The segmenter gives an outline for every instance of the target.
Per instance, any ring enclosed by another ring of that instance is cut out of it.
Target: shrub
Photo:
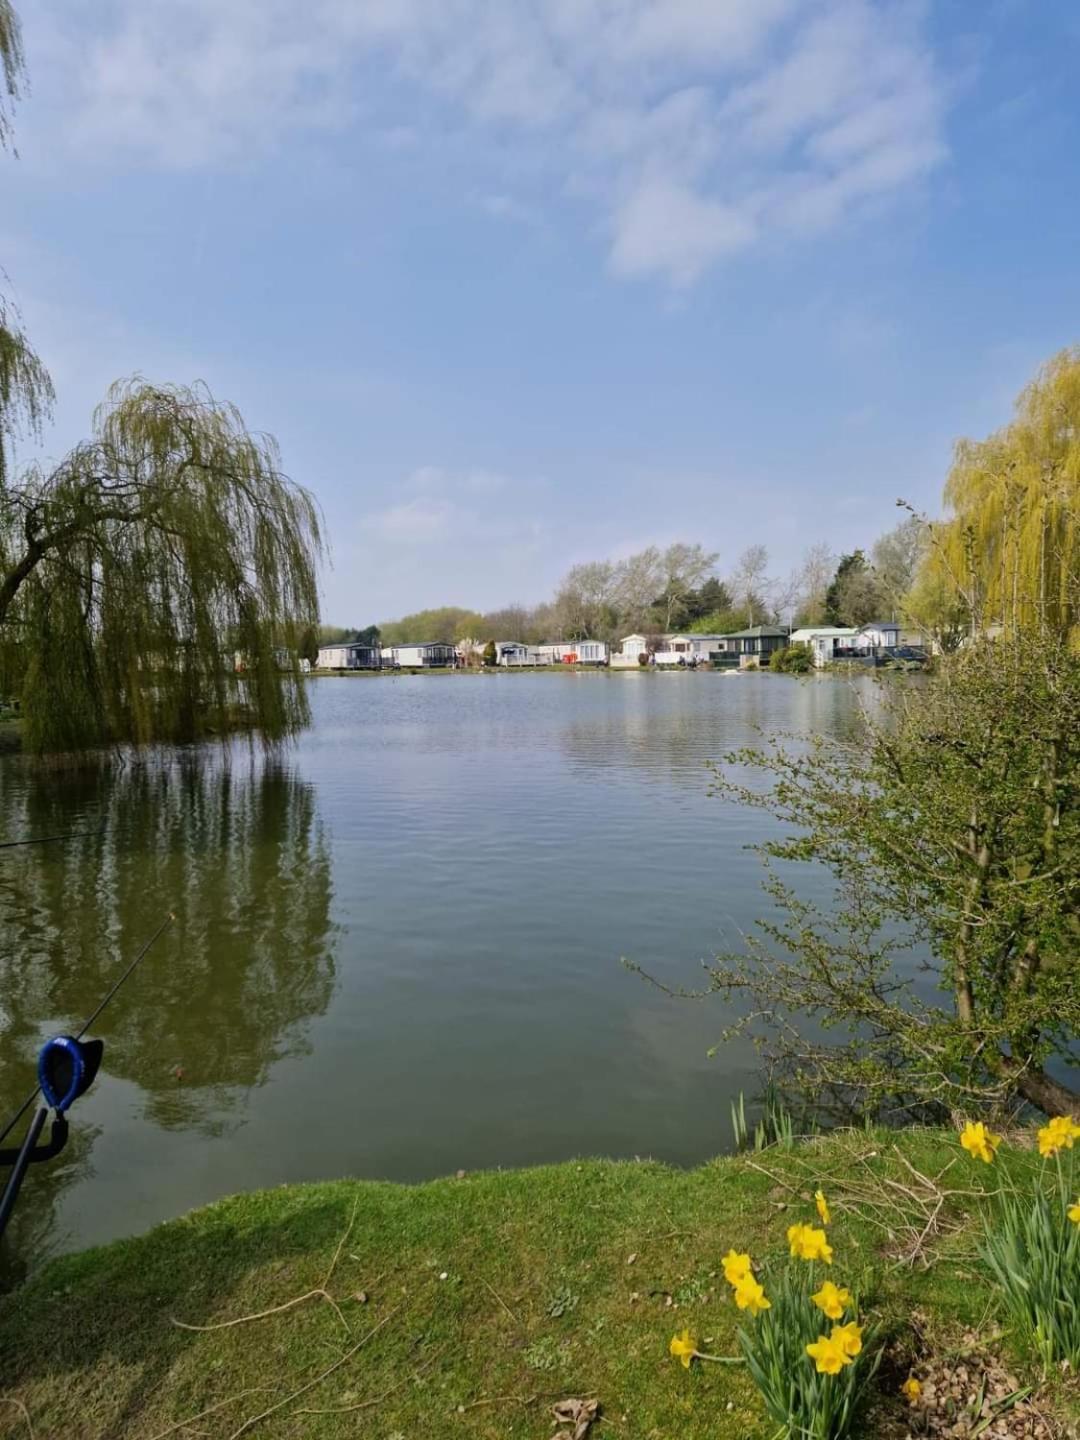
[[[804,674],[810,672],[813,667],[812,656],[808,646],[801,644],[787,646],[772,653],[770,669],[786,673]]]

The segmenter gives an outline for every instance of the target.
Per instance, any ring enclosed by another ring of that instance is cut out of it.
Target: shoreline
[[[20,1289],[0,1298],[1,1433],[59,1435],[153,1440],[182,1430],[234,1437],[255,1428],[260,1436],[408,1436],[410,1440],[550,1434],[550,1397],[593,1396],[622,1436],[679,1435],[684,1440],[766,1440],[774,1433],[743,1365],[684,1369],[667,1354],[672,1333],[687,1327],[721,1355],[736,1355],[741,1320],[718,1271],[726,1249],[750,1250],[768,1275],[786,1254],[785,1232],[792,1219],[814,1217],[814,1189],[824,1184],[835,1212],[829,1234],[836,1251],[836,1276],[858,1285],[863,1313],[882,1327],[887,1353],[860,1435],[894,1436],[909,1414],[898,1388],[905,1375],[958,1352],[975,1332],[987,1337],[972,1354],[973,1389],[992,1356],[1038,1390],[1039,1409],[1066,1422],[1080,1407],[1076,1381],[1055,1373],[1043,1384],[1034,1359],[985,1322],[995,1303],[988,1272],[970,1260],[982,1223],[968,1199],[970,1178],[927,1200],[935,1226],[912,1200],[912,1176],[966,1171],[955,1132],[852,1130],[678,1170],[653,1161],[578,1160],[528,1170],[479,1172],[412,1185],[350,1179],[284,1186],[226,1198],[131,1239],[49,1261]],[[880,1209],[894,1216],[883,1236]],[[901,1263],[911,1247],[921,1263]]]

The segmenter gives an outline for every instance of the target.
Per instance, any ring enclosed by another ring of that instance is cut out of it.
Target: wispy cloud
[[[545,533],[545,527],[527,513],[543,487],[531,482],[512,481],[506,476],[480,467],[458,472],[434,466],[422,466],[410,473],[397,488],[400,496],[382,510],[374,513],[364,525],[384,542],[414,548],[447,542],[482,541],[498,538],[521,543],[533,543]]]
[[[180,167],[234,165],[271,150],[296,131],[360,129],[377,142],[404,135],[412,147],[440,134],[447,121],[500,142],[543,140],[544,193],[526,200],[492,191],[485,203],[491,215],[506,219],[552,202],[567,186],[591,196],[609,239],[611,268],[620,275],[657,274],[684,286],[725,257],[838,225],[871,201],[902,194],[943,161],[946,85],[929,45],[922,5],[902,0],[407,0],[312,0],[301,13],[287,0],[44,0],[33,26],[49,101],[69,144],[98,159]]]

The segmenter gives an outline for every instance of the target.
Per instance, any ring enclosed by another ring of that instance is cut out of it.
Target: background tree
[[[688,593],[684,601],[685,618],[691,622],[699,621],[705,617],[730,610],[732,606],[732,598],[726,583],[714,576],[708,579],[696,590]]]
[[[776,816],[789,835],[760,847],[767,860],[823,865],[836,881],[836,908],[819,909],[773,872],[767,886],[783,918],[761,922],[747,954],[721,957],[712,971],[713,989],[749,1001],[751,1015],[771,1021],[768,1044],[787,1075],[816,1093],[858,1100],[874,1113],[898,1105],[937,1117],[981,1102],[999,1107],[1020,1096],[1047,1111],[1080,1114],[1077,1082],[1069,1080],[1080,1023],[1080,731],[1080,658],[1046,632],[977,643],[946,660],[930,681],[891,688],[883,713],[850,742],[816,736],[807,747],[738,752],[719,773],[721,794]],[[797,1015],[811,1017],[810,1030],[795,1023]]]
[[[660,549],[651,546],[619,562],[614,591],[614,603],[623,633],[640,633],[649,620],[653,601],[663,583]]]
[[[598,561],[574,565],[564,578],[555,597],[554,607],[561,638],[569,640],[600,639],[610,638],[617,626],[614,604],[618,574],[617,567],[610,561]]]
[[[307,625],[302,629],[297,645],[297,653],[299,658],[306,661],[313,666],[317,663],[320,644],[318,627],[314,625]]]
[[[825,617],[828,624],[834,626],[861,626],[876,618],[883,603],[878,582],[862,550],[857,550],[841,557],[835,576],[826,593]]]
[[[477,637],[485,640],[490,639],[498,641],[523,641],[532,624],[532,616],[526,607],[519,605],[511,605],[484,614],[481,628]]]
[[[817,542],[805,550],[798,574],[798,588],[793,619],[796,626],[808,626],[826,623],[828,590],[836,569],[837,562],[836,557],[827,542]]]
[[[204,388],[154,386],[135,380],[115,385],[94,417],[93,435],[49,472],[33,466],[0,488],[0,685],[23,699],[24,743],[31,752],[75,751],[110,742],[153,743],[228,731],[242,705],[268,745],[294,734],[309,718],[306,697],[281,655],[294,654],[302,631],[318,619],[316,564],[321,545],[316,510],[310,495],[283,476],[274,440],[249,433],[235,408],[216,402]],[[232,650],[244,657],[243,675],[234,673]]]
[[[746,548],[739,557],[732,575],[730,585],[731,591],[737,603],[746,613],[749,627],[759,624],[765,619],[765,607],[760,597],[767,584],[768,553],[765,545],[755,544]]]
[[[378,627],[384,644],[391,646],[440,642],[450,643],[478,635],[483,627],[483,616],[474,611],[456,606],[447,606],[423,610],[407,615],[398,620],[384,622]]]
[[[714,552],[707,552],[701,544],[676,543],[669,546],[660,555],[659,568],[662,588],[654,607],[656,621],[668,632],[685,619],[685,604],[688,597],[711,575],[719,556]]]
[[[961,440],[944,490],[949,514],[944,524],[932,526],[920,577],[922,592],[952,597],[959,589],[974,631],[1001,625],[1013,634],[1036,625],[1065,636],[1080,628],[1080,348],[1072,348],[1053,357],[1019,396],[1013,422],[982,441]]]
[[[928,542],[927,527],[918,516],[910,514],[895,527],[882,536],[874,543],[871,553],[871,562],[879,593],[889,614],[887,619],[900,614],[913,585]]]

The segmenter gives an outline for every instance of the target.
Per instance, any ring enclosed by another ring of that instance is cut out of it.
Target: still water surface
[[[706,1057],[726,1019],[719,1002],[673,1001],[621,966],[625,955],[669,985],[697,985],[700,959],[734,946],[765,908],[753,844],[769,822],[709,795],[709,761],[772,730],[850,732],[857,724],[856,696],[846,683],[753,675],[517,675],[319,680],[311,683],[315,725],[283,763],[185,756],[84,775],[35,775],[18,757],[0,761],[0,839],[93,830],[87,838],[0,852],[0,1114],[7,1114],[30,1086],[37,1045],[51,1033],[74,1029],[169,909],[178,921],[94,1030],[107,1041],[103,1075],[73,1112],[73,1138],[61,1160],[30,1172],[4,1262],[9,1275],[50,1252],[125,1235],[234,1190],[340,1175],[415,1180],[464,1168],[515,1166],[585,1154],[646,1155],[691,1164],[730,1145],[729,1099],[755,1084],[753,1052],[736,1045]]]

